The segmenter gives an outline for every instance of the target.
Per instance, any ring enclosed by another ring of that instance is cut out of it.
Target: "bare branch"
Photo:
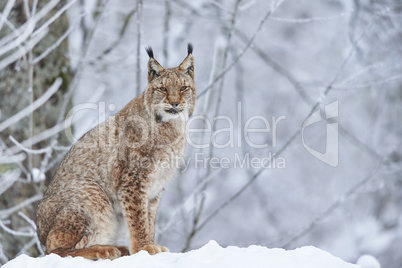
[[[305,102],[309,104],[313,103],[313,100],[309,97],[305,91],[305,90],[297,81],[294,77],[288,70],[284,68],[270,57],[264,50],[260,48],[255,44],[254,44],[251,49],[275,71],[285,77],[293,86],[296,91],[299,95]],[[245,43],[247,43],[249,39],[241,30],[237,29],[235,31],[239,38]]]
[[[21,162],[24,160],[25,160],[26,156],[25,153],[17,154],[19,155],[14,155],[5,143],[0,136],[0,146],[2,157],[0,157],[0,163],[13,163],[17,165],[20,169],[27,177],[31,175],[30,174],[29,172]]]
[[[72,31],[76,29],[76,28],[80,23],[80,19],[74,24],[75,25],[70,26],[68,30],[51,46],[50,46],[40,55],[34,58],[33,63],[34,64],[36,64],[43,59],[55,49],[70,35]],[[86,14],[81,14],[80,18],[82,17]]]
[[[129,12],[127,16],[125,17],[123,25],[121,29],[120,30],[118,38],[113,42],[111,43],[109,47],[102,51],[104,52],[101,53],[96,58],[96,60],[100,60],[104,57],[109,54],[118,47],[119,44],[123,38],[124,37],[129,25],[132,18],[136,13],[136,11],[138,10],[134,9],[133,10]],[[94,64],[94,62],[90,61],[90,64]]]
[[[62,79],[61,78],[57,78],[53,84],[49,87],[49,89],[34,102],[19,112],[0,124],[0,132],[6,129],[20,120],[25,117],[30,115],[31,113],[44,104],[53,94],[57,92],[58,89],[62,83]]]
[[[2,13],[0,13],[0,32],[4,24],[7,20],[8,16],[10,13],[15,3],[15,0],[9,0],[6,5]]]
[[[136,22],[137,28],[137,49],[136,54],[137,52],[136,75],[136,96],[140,96],[139,95],[141,91],[141,39],[142,35],[141,31],[142,31],[141,27],[142,13],[142,0],[136,0],[137,18]]]
[[[282,22],[291,23],[308,23],[324,21],[330,20],[337,19],[344,17],[351,14],[352,13],[354,13],[354,10],[349,10],[336,15],[329,16],[325,17],[314,17],[297,19],[291,18],[271,17],[270,16],[269,20]]]
[[[171,7],[170,0],[165,0],[165,9],[163,27],[163,51],[164,61],[167,65],[168,61],[168,50],[170,31],[170,23],[171,11]]]
[[[44,17],[58,4],[60,0],[51,0],[32,18],[28,20],[20,27],[1,39],[0,40],[0,47],[9,42],[15,38],[21,35],[22,32],[26,31],[26,27],[33,30],[35,28],[32,28],[36,23],[37,22]],[[36,31],[36,34],[38,34],[38,31]],[[40,33],[41,36],[44,33]]]
[[[32,24],[28,24],[24,32],[20,33],[16,39],[9,43],[0,47],[0,56],[5,54],[15,48],[20,46],[21,44],[22,43],[28,39],[33,32],[35,27],[35,23],[30,23]]]
[[[23,151],[28,153],[31,154],[42,154],[47,152],[51,149],[48,147],[40,149],[32,149],[24,147],[22,144],[17,141],[14,137],[10,135],[9,138],[11,142],[12,142]]]
[[[25,160],[26,159],[26,155],[25,153],[22,153],[18,154],[14,154],[16,155],[10,154],[11,155],[1,156],[0,159],[0,164],[5,164],[12,163],[16,164],[17,163],[21,165],[21,162]]]
[[[177,209],[172,213],[169,221],[162,227],[158,227],[157,229],[157,233],[159,233],[163,234],[169,230],[172,226],[178,224],[180,220],[181,219],[177,219],[182,215],[187,215],[194,211],[195,207],[193,200],[196,195],[203,191],[205,185],[211,181],[211,180],[219,175],[222,170],[221,169],[217,169],[208,176],[204,178],[201,182]]]
[[[203,228],[204,228],[207,223],[217,215],[226,207],[241,195],[246,189],[252,185],[255,181],[262,173],[266,169],[260,169],[260,170],[256,172],[250,180],[246,183],[234,194],[222,204],[217,208],[209,215],[207,217],[203,222],[198,225],[196,230],[199,231]],[[302,129],[298,129],[280,150],[275,153],[276,156],[279,156],[283,151],[287,149],[290,144],[300,135]],[[272,155],[269,160],[270,162],[272,159]]]
[[[30,225],[33,231],[34,236],[32,240],[27,244],[25,245],[23,249],[21,249],[21,252],[23,252],[27,250],[34,245],[36,245],[37,248],[41,255],[44,255],[44,252],[40,241],[36,231],[37,229],[37,227],[34,221],[32,220],[27,216],[23,213],[19,211],[18,214],[21,217]]]
[[[345,193],[341,196],[326,209],[321,213],[315,217],[313,221],[299,229],[298,231],[293,234],[288,238],[286,242],[281,245],[281,248],[285,248],[289,247],[292,243],[296,241],[311,231],[316,225],[320,223],[331,214],[337,208],[343,204],[354,194],[363,186],[367,184],[372,178],[377,178],[373,176],[378,172],[380,168],[384,163],[384,158],[381,162],[380,160],[375,167],[361,180],[353,186]]]
[[[28,0],[24,0],[23,3],[24,1],[24,8],[27,18],[31,17],[31,14],[28,2]]]
[[[21,217],[31,226],[34,231],[36,231],[37,227],[34,221],[30,219],[30,218],[20,211],[19,210],[18,215]]]
[[[397,74],[390,77],[380,79],[366,82],[367,83],[361,84],[354,84],[350,86],[346,86],[340,85],[339,86],[335,85],[334,88],[336,90],[346,90],[367,88],[370,87],[382,85],[401,78],[402,76],[402,74]]]
[[[9,228],[0,220],[0,227],[5,231],[10,234],[14,236],[31,237],[35,236],[33,235],[35,234],[31,231],[32,232],[21,232],[15,231]]]
[[[68,117],[60,123],[44,131],[39,134],[20,143],[21,145],[26,147],[31,144],[33,145],[50,138],[62,131],[70,127],[74,123],[81,119],[85,114],[81,113],[75,116],[73,114]],[[101,85],[89,101],[91,103],[98,101],[103,94],[105,90],[104,85]],[[20,147],[15,146],[10,148],[7,154],[15,154],[21,151]]]
[[[197,96],[199,98],[205,94],[208,90],[210,90],[215,83],[224,77],[224,75],[234,67],[240,59],[250,47],[254,42],[254,41],[258,34],[261,30],[266,21],[276,9],[277,8],[281,5],[284,0],[279,0],[277,3],[275,2],[272,7],[264,16],[261,20],[256,30],[251,38],[247,44],[239,54],[228,67],[225,68],[220,75],[219,75]]]
[[[0,210],[0,219],[5,219],[9,217],[12,214],[16,212],[22,208],[27,206],[42,199],[43,195],[42,194],[38,194],[25,200],[19,204],[11,208],[6,209],[4,210]]]
[[[77,0],[70,0],[72,1],[68,1],[66,5],[65,5],[59,10],[50,18],[38,29],[32,34],[33,37],[38,34],[45,29],[64,13],[64,12],[77,2]],[[57,0],[58,3],[61,0]],[[42,11],[44,8],[41,10]]]
[[[1,12],[0,15],[0,19],[3,19],[4,23],[13,31],[17,31],[17,30],[13,24],[7,19],[9,18],[4,17],[4,16]]]
[[[28,243],[24,244],[24,245],[20,250],[17,255],[23,254],[27,253],[27,252],[30,248],[36,244],[36,240],[35,237],[31,239]]]
[[[1,178],[0,183],[0,195],[1,195],[9,188],[19,179],[21,172],[19,169],[13,169],[15,170],[8,171],[0,177]]]
[[[25,46],[22,47],[17,51],[5,58],[0,61],[0,70],[5,68],[6,67],[10,64],[16,61],[20,58],[24,57],[28,50],[29,51],[46,36],[47,32],[48,31],[42,31],[41,33],[32,38],[28,41],[27,41]],[[18,45],[20,44],[16,44],[16,46]]]

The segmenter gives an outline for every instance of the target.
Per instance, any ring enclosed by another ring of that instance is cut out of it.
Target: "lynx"
[[[194,82],[194,59],[192,55],[193,47],[188,43],[188,55],[178,67],[165,69],[155,60],[151,46],[146,49],[149,56],[148,67],[148,85],[143,93],[129,102],[122,110],[108,120],[89,131],[74,144],[59,166],[37,210],[37,230],[39,239],[44,246],[46,254],[55,253],[61,256],[80,256],[90,259],[107,258],[111,259],[145,250],[152,254],[169,251],[166,247],[154,244],[155,220],[157,209],[161,194],[167,182],[173,175],[177,167],[174,160],[182,156],[185,144],[185,128],[187,119],[192,115],[195,106],[196,86]],[[129,247],[123,246],[125,240]]]

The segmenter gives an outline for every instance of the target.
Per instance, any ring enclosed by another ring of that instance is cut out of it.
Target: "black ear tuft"
[[[145,49],[147,53],[150,58],[154,58],[153,51],[151,47],[152,46],[149,46],[145,48]]]
[[[159,77],[164,70],[164,69],[157,61],[154,57],[153,51],[151,47],[149,46],[145,48],[145,49],[149,57],[150,57],[148,63],[148,81],[150,82],[157,77]]]
[[[187,50],[188,50],[188,54],[192,54],[193,50],[193,45],[190,43],[188,43]]]

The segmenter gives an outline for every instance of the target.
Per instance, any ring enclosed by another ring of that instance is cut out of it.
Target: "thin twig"
[[[195,196],[203,190],[205,184],[209,183],[213,178],[217,177],[222,170],[221,169],[217,169],[208,176],[204,178],[201,182],[185,200],[171,215],[170,219],[163,227],[159,227],[157,231],[157,233],[163,234],[169,230],[173,225],[177,224],[179,220],[177,219],[180,215],[181,214],[188,214],[192,212],[195,208],[193,204],[193,200],[194,196]]]
[[[29,99],[29,106],[33,106],[32,105],[34,101],[34,88],[33,90],[34,82],[33,84],[34,76],[34,72],[33,55],[32,48],[28,53],[28,89],[27,88]],[[29,138],[33,138],[33,123],[34,125],[33,116],[33,112],[32,110],[29,114],[29,119],[28,134]],[[32,154],[28,154],[28,168],[32,173],[33,167],[33,158]],[[25,4],[26,2],[27,9],[27,13],[28,19],[32,19],[35,14],[33,13],[31,17],[31,13],[29,10],[28,1],[24,1]],[[28,144],[29,148],[33,148],[31,144]],[[28,176],[28,182],[31,178],[31,176]],[[36,11],[36,7],[34,7],[35,9]]]
[[[36,244],[36,239],[34,236],[29,242],[24,244],[24,245],[20,250],[17,255],[17,256],[23,254],[25,254],[30,248]]]
[[[30,218],[20,211],[17,214],[21,217],[31,226],[34,231],[38,230],[37,229],[37,227],[34,221],[30,219]]]
[[[32,38],[28,41],[27,40],[26,44],[17,51],[8,56],[0,61],[0,70],[4,69],[6,67],[10,64],[16,61],[25,55],[27,51],[31,51],[33,47],[37,45],[46,35],[48,31],[42,31],[41,33]],[[18,47],[21,44],[17,44]]]
[[[163,28],[163,52],[164,60],[165,64],[168,64],[168,49],[169,43],[170,29],[170,25],[171,9],[170,0],[165,0],[165,8]]]
[[[50,18],[43,24],[41,26],[39,29],[35,30],[32,35],[33,37],[35,36],[45,29],[46,29],[67,10],[78,1],[76,0],[70,0],[72,1],[68,1],[66,5],[62,5],[64,6],[59,10]],[[59,2],[60,0],[56,1]]]
[[[335,85],[334,84],[334,88],[342,87],[343,86],[347,84],[351,81],[355,79],[359,79],[359,77],[371,71],[377,72],[376,71],[376,69],[382,69],[383,71],[385,63],[382,61],[379,62],[370,64],[367,66],[358,70],[358,71],[353,73],[346,78]]]
[[[11,142],[12,142],[23,151],[29,154],[42,154],[47,152],[51,149],[49,147],[38,149],[34,149],[28,148],[24,146],[20,143],[11,135],[10,134],[9,138]]]
[[[26,158],[26,154],[24,153],[20,153],[18,154],[12,154],[5,156],[0,157],[0,164],[8,164],[12,163],[21,165],[21,162],[25,160]],[[27,174],[27,172],[24,173]]]
[[[38,2],[38,0],[34,0],[32,6],[31,12],[31,16],[34,16],[36,13]]]
[[[135,15],[137,11],[138,10],[134,9],[128,13],[124,20],[124,22],[122,27],[120,30],[118,38],[113,42],[109,45],[109,47],[104,50],[100,54],[100,55],[96,57],[96,59],[97,61],[102,60],[105,56],[109,54],[117,48],[123,38],[124,37],[129,25],[132,18]],[[96,62],[92,62],[91,60],[90,64],[94,64]]]
[[[142,0],[136,0],[137,17],[136,23],[137,27],[137,49],[136,54],[137,52],[136,73],[136,96],[140,96],[139,95],[141,91],[141,41],[142,35],[141,31],[142,9]]]
[[[35,236],[33,232],[21,232],[13,230],[9,228],[0,220],[0,227],[5,231],[10,234],[14,236],[31,237]]]
[[[1,12],[0,21],[0,32],[4,24],[7,20],[7,18],[11,11],[14,5],[16,0],[8,0],[6,5],[2,13]]]
[[[19,33],[16,39],[6,44],[2,45],[0,45],[0,56],[5,54],[14,49],[17,47],[19,47],[20,48],[22,43],[26,41],[30,36],[34,30],[35,26],[35,23],[31,23],[33,24],[29,24],[25,29],[24,32],[19,32]],[[19,31],[18,29],[17,29],[12,32]],[[32,19],[31,19],[32,21],[34,20]]]
[[[299,18],[290,18],[274,17],[270,17],[269,20],[282,22],[291,23],[308,23],[324,21],[336,19],[338,19],[347,15],[349,15],[352,13],[354,13],[354,10],[349,10],[336,15],[329,16],[325,17],[317,17],[303,18],[297,19]]]
[[[207,223],[217,215],[226,207],[244,192],[250,186],[251,186],[262,173],[266,169],[260,169],[260,170],[256,172],[250,180],[246,183],[234,194],[217,208],[202,221],[202,223],[197,226],[197,231],[199,231],[206,226]],[[276,152],[275,155],[278,156],[283,153],[294,140],[300,135],[302,129],[298,129],[292,136],[285,144],[285,145],[281,147],[281,149]],[[272,155],[269,160],[270,162],[272,159]]]
[[[20,177],[21,172],[17,167],[16,169],[5,172],[7,173],[2,174],[0,182],[0,196],[17,181]]]
[[[261,30],[266,21],[276,9],[277,8],[281,5],[284,0],[279,0],[278,2],[273,4],[272,8],[268,10],[268,11],[264,16],[260,22],[256,30],[245,47],[243,49],[230,65],[222,71],[222,73],[215,78],[202,92],[198,94],[198,98],[202,97],[205,93],[209,91],[216,82],[223,78],[225,74],[233,68],[246,52],[254,42],[254,41],[258,34]]]
[[[2,138],[0,136],[0,147],[2,156],[0,159],[0,163],[13,163],[17,165],[23,173],[27,176],[29,175],[29,172],[22,163],[22,162],[26,157],[25,153],[18,154],[13,154],[13,153],[8,147]]]
[[[313,221],[306,225],[301,228],[293,234],[279,247],[284,248],[289,247],[292,243],[296,241],[311,231],[315,226],[321,222],[331,214],[337,208],[343,204],[349,198],[359,190],[363,186],[367,184],[371,179],[375,178],[374,175],[378,172],[380,168],[384,163],[384,160],[378,162],[376,166],[361,180],[354,185],[345,193],[341,196],[326,209],[321,213],[315,217]]]
[[[337,90],[353,90],[366,88],[376,86],[382,85],[390,82],[394,80],[402,78],[402,74],[397,74],[390,77],[366,82],[367,83],[360,84],[356,84],[349,86],[334,86],[334,89]]]
[[[305,91],[305,90],[297,81],[293,76],[288,70],[284,68],[270,57],[265,51],[260,48],[255,44],[254,44],[251,49],[275,71],[285,77],[293,86],[296,91],[299,95],[306,103],[311,104],[313,103],[313,101],[308,95]],[[235,30],[235,31],[238,37],[245,43],[247,43],[249,39],[244,32],[238,29]]]
[[[24,10],[28,19],[31,17],[31,14],[28,2],[28,0],[24,0],[23,2],[24,6]]]
[[[26,247],[28,249],[34,245],[35,244],[38,250],[41,254],[42,255],[44,255],[44,252],[40,241],[36,231],[37,229],[37,227],[34,221],[30,219],[30,218],[20,211],[19,210],[18,215],[21,217],[30,225],[33,231],[34,237]]]
[[[69,27],[69,28],[55,43],[50,46],[43,52],[38,56],[34,58],[33,63],[34,64],[36,64],[43,59],[61,44],[72,32],[72,31],[76,29],[80,22],[80,20],[79,19],[76,23]],[[85,14],[81,14],[80,18],[84,16],[85,16]]]

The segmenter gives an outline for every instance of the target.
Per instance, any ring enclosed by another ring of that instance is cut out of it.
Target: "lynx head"
[[[196,86],[194,82],[194,59],[192,54],[193,48],[192,44],[188,44],[188,55],[178,67],[172,68],[164,68],[158,63],[154,57],[153,52],[151,47],[145,48],[150,58],[148,62],[148,84],[145,93],[145,105],[149,113],[151,113],[158,120],[164,122],[176,119],[186,119],[192,115],[195,106]]]

